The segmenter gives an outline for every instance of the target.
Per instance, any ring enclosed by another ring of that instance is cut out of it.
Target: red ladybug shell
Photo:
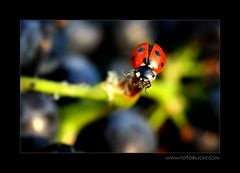
[[[152,46],[148,43],[143,43],[139,45],[133,50],[133,51],[131,55],[131,59],[130,59],[132,67],[135,68],[137,68],[145,64],[147,65],[145,60],[149,61],[149,64],[148,64],[155,73],[160,73],[163,69],[165,65],[166,61],[165,53],[164,53],[162,49],[159,45],[155,44],[151,47]]]

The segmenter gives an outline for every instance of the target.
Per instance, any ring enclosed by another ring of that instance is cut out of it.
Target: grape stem
[[[130,95],[126,92],[124,91],[125,89],[120,82],[114,82],[107,80],[99,83],[95,85],[79,84],[72,84],[65,82],[60,82],[43,79],[31,77],[21,76],[20,81],[20,88],[21,92],[27,91],[31,90],[48,94],[57,95],[60,97],[62,96],[66,97],[79,98],[89,99],[94,100],[108,102],[110,104],[119,108],[127,108],[132,106],[138,99],[140,95],[140,94],[135,91],[134,95]],[[122,80],[127,83],[129,81],[127,80]]]

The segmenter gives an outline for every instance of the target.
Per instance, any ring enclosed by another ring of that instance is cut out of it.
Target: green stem
[[[162,126],[167,119],[166,113],[164,112],[164,108],[163,110],[159,105],[156,110],[153,112],[148,121],[149,124],[152,129],[157,130]]]
[[[119,90],[121,89],[115,85],[106,82],[102,82],[93,86],[84,84],[71,84],[64,82],[59,82],[48,80],[36,78],[22,76],[20,80],[20,87],[21,91],[32,90],[48,94],[54,94],[54,95],[70,97],[77,98],[82,98],[100,101],[104,101],[108,102],[114,106],[121,108],[125,108],[130,107],[138,100],[139,96],[131,97],[126,96],[123,91]]]
[[[64,82],[56,82],[48,80],[35,78],[27,77],[21,77],[21,83],[20,87],[22,91],[23,90],[33,89],[33,90],[49,94],[56,94],[60,96],[74,97],[77,98],[86,98],[96,100],[107,100],[107,95],[105,91],[101,88],[100,84],[91,87],[87,85],[81,84],[71,84]]]
[[[61,115],[60,122],[59,132],[56,141],[61,142],[68,144],[73,144],[76,139],[77,135],[83,127],[92,122],[102,117],[107,116],[109,112],[113,111],[112,107],[108,106],[109,105],[105,103],[100,101],[86,100],[80,100],[82,101],[75,102],[71,104],[64,106],[60,108],[60,117]]]

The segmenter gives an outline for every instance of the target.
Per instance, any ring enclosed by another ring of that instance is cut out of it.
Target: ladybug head
[[[145,82],[151,82],[155,79],[156,75],[149,66],[145,65],[143,66],[139,66],[141,67],[137,68],[135,73],[136,77],[140,79],[140,81],[147,83]]]

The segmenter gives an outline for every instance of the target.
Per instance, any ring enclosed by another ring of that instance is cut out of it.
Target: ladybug
[[[163,71],[164,67],[166,63],[166,59],[165,54],[161,47],[159,45],[155,44],[152,45],[146,42],[136,46],[131,55],[130,60],[131,64],[134,69],[134,73],[137,79],[138,78],[139,80],[142,85],[141,89],[147,85],[147,89],[151,86],[151,82],[155,79],[157,74]]]

